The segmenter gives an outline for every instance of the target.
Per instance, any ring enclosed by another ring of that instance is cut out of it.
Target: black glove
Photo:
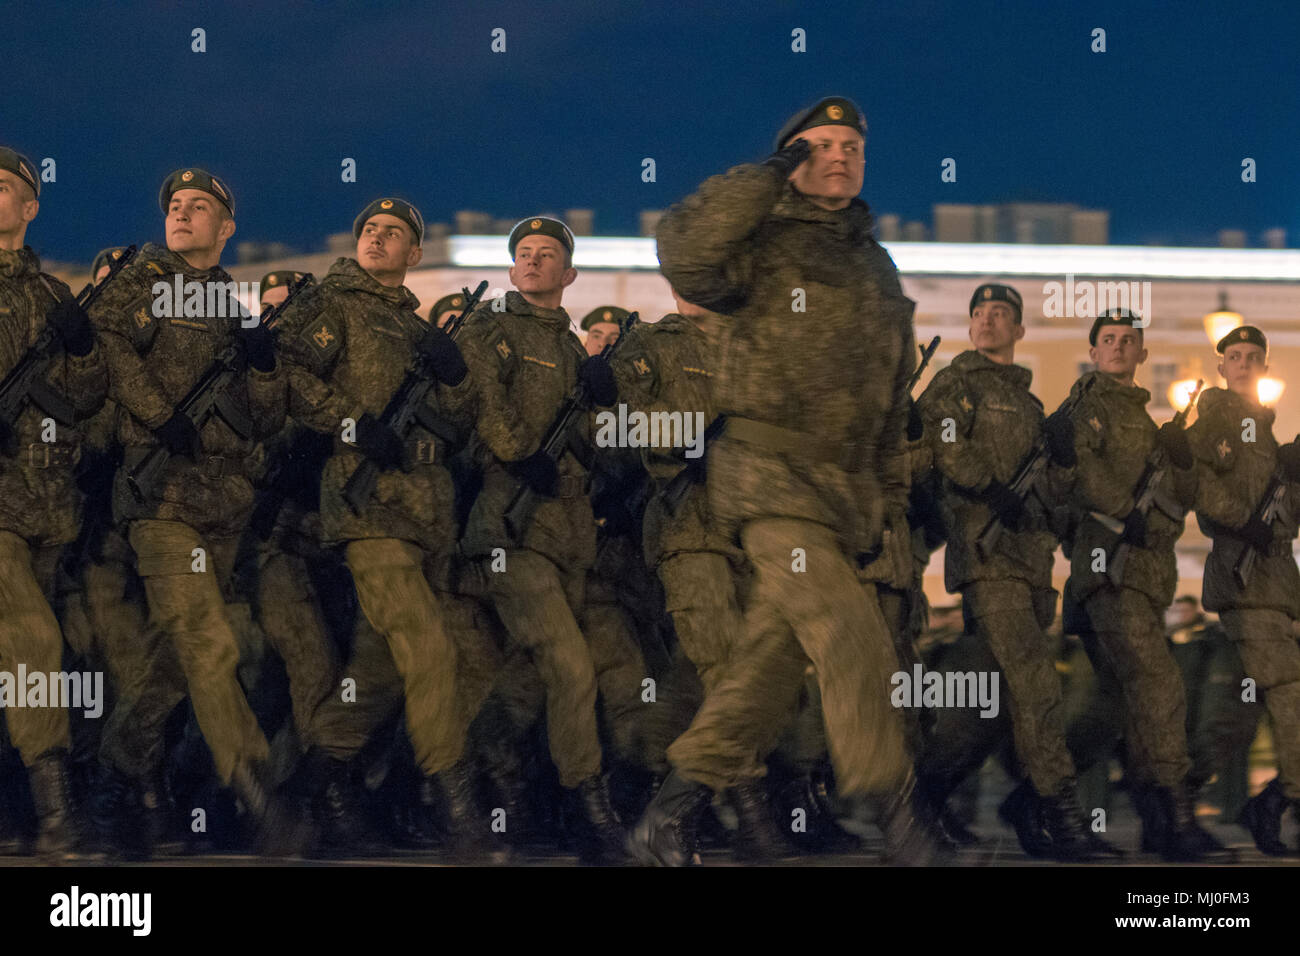
[[[190,419],[182,413],[175,413],[154,432],[160,441],[173,455],[197,458],[200,441],[199,433]]]
[[[1077,457],[1074,446],[1074,426],[1070,417],[1059,410],[1046,418],[1043,425],[1043,429],[1051,459],[1061,466],[1067,468],[1074,467],[1077,463]]]
[[[811,156],[811,148],[808,142],[802,139],[796,139],[767,158],[762,164],[778,170],[784,180],[801,164]]]
[[[1138,509],[1134,507],[1124,519],[1124,530],[1121,535],[1121,539],[1130,543],[1139,548],[1147,546],[1147,523],[1145,517]]]
[[[923,436],[924,430],[924,422],[915,401],[909,397],[909,402],[908,417],[906,429],[906,436],[908,441],[914,442],[919,440]]]
[[[579,368],[578,373],[579,380],[586,384],[594,405],[607,406],[614,404],[618,397],[617,386],[613,372],[608,360],[597,355],[589,357]]]
[[[1300,482],[1300,435],[1293,442],[1280,446],[1277,452],[1277,460],[1285,478],[1292,482]]]
[[[1024,516],[1024,502],[1009,487],[996,480],[990,483],[985,493],[985,499],[1004,527],[1013,531],[1018,529]]]
[[[239,335],[244,347],[248,363],[253,368],[264,373],[270,373],[275,370],[276,362],[273,337],[270,331],[260,323],[246,327],[241,324],[239,328]]]
[[[1157,435],[1157,443],[1172,464],[1179,469],[1185,470],[1194,466],[1194,459],[1189,441],[1185,430],[1179,427],[1173,422],[1167,422],[1159,428]]]
[[[65,351],[71,355],[81,357],[89,354],[94,347],[94,331],[86,314],[75,299],[69,298],[58,302],[47,314],[47,322],[53,327],[63,343]]]
[[[404,450],[402,442],[395,432],[368,411],[356,422],[355,435],[355,447],[364,455],[385,469],[399,468],[404,463]]]
[[[1267,552],[1272,546],[1274,537],[1271,525],[1253,516],[1245,525],[1235,533],[1258,551]]]
[[[441,329],[431,326],[418,343],[417,350],[429,365],[436,378],[442,383],[453,387],[459,385],[469,372],[461,352],[455,342]]]
[[[535,492],[549,497],[554,494],[559,477],[556,463],[541,449],[514,465],[514,469],[521,479]]]

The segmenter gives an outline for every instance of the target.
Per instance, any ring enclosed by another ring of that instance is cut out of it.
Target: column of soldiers
[[[439,299],[424,322],[404,279],[422,258],[423,218],[400,197],[376,198],[353,222],[356,249],[320,278],[272,272],[261,281],[262,321],[221,303],[159,311],[157,297],[179,277],[207,288],[231,282],[219,261],[235,227],[235,199],[225,182],[198,167],[176,170],[161,187],[166,243],[101,253],[90,297],[45,276],[23,237],[38,210],[39,176],[25,156],[0,149],[0,376],[39,353],[40,373],[0,426],[0,672],[55,672],[74,659],[107,672],[112,699],[102,728],[59,707],[4,709],[36,815],[36,851],[51,860],[98,854],[141,860],[217,796],[178,784],[178,751],[238,809],[231,824],[259,853],[345,855],[434,848],[456,861],[502,860],[521,848],[556,842],[594,863],[692,864],[731,814],[735,857],[757,861],[860,846],[836,821],[834,796],[871,806],[888,862],[924,866],[977,839],[947,811],[948,796],[1009,736],[1022,779],[1000,810],[1029,854],[1072,862],[1119,857],[1079,800],[1078,773],[1123,739],[1144,850],[1175,860],[1223,859],[1227,851],[1197,823],[1184,690],[1161,623],[1177,579],[1173,547],[1192,509],[1215,542],[1205,569],[1205,608],[1218,613],[1272,719],[1280,774],[1241,814],[1261,851],[1282,855],[1281,817],[1300,804],[1300,576],[1290,550],[1300,516],[1300,443],[1279,445],[1254,390],[1268,358],[1264,333],[1246,325],[1218,343],[1227,389],[1205,389],[1193,428],[1152,422],[1136,374],[1146,357],[1141,316],[1112,310],[1088,331],[1095,367],[1048,416],[1013,358],[1025,330],[1022,297],[1006,284],[981,284],[970,301],[970,343],[913,403],[914,311],[862,199],[866,121],[852,100],[830,96],[789,119],[768,158],[713,177],[662,217],[657,247],[678,311],[644,324],[611,304],[582,319],[583,347],[561,302],[576,277],[572,231],[547,216],[522,220],[509,235],[511,291],[473,307],[466,291]],[[893,706],[891,677],[912,667],[926,611],[919,581],[930,554],[946,541],[945,586],[962,597],[967,660],[1003,678],[1010,721],[983,721],[974,708],[929,713]],[[1121,705],[1083,733],[1068,723],[1046,631],[1057,613],[1050,572],[1058,540],[1072,563],[1062,610]],[[621,403],[627,411],[711,423],[698,446],[607,447],[598,413]],[[13,799],[0,804],[0,837],[23,827]]]

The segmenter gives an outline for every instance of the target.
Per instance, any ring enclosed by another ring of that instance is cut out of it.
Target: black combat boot
[[[1195,814],[1195,800],[1190,787],[1156,787],[1154,793],[1170,823],[1167,839],[1160,851],[1163,858],[1171,862],[1204,862],[1208,863],[1231,862],[1237,858],[1236,851],[1228,848],[1199,826]]]
[[[925,866],[944,863],[951,859],[951,848],[947,847],[938,831],[933,811],[920,796],[914,774],[909,770],[906,778],[899,787],[885,802],[877,822],[884,835],[884,860],[890,864],[904,866]]]
[[[229,787],[252,821],[254,844],[259,854],[271,857],[289,857],[301,855],[310,843],[311,823],[294,810],[284,797],[274,791],[267,768],[260,762],[240,761],[233,771]]]
[[[619,864],[628,862],[626,844],[627,835],[611,804],[606,778],[598,773],[582,781],[573,792],[571,799],[576,806],[576,825],[580,860],[584,862],[599,865]]]
[[[497,762],[489,761],[483,766],[494,802],[491,806],[504,810],[506,825],[505,842],[516,848],[524,847],[537,838],[537,832],[529,790],[518,768],[504,766]]]
[[[317,783],[312,801],[312,816],[317,829],[316,838],[316,849],[321,855],[331,857],[369,857],[385,854],[388,848],[375,835],[366,818],[359,785],[354,778],[351,764],[318,752],[307,757],[315,764],[313,775]]]
[[[861,848],[859,839],[841,827],[835,815],[825,778],[821,773],[811,772],[794,778],[781,787],[775,802],[781,819],[793,819],[792,810],[803,809],[806,815],[806,828],[804,832],[792,831],[791,842],[799,852],[817,855],[851,852]]]
[[[948,805],[948,798],[954,787],[948,776],[935,774],[918,774],[917,779],[917,798],[925,806],[927,815],[934,819],[936,832],[940,837],[945,848],[952,851],[979,843],[979,838],[969,830]]]
[[[68,754],[65,748],[53,748],[40,755],[28,770],[31,793],[39,824],[36,853],[51,862],[92,858],[96,856],[94,841],[84,820],[71,795]]]
[[[407,849],[429,851],[439,848],[444,842],[435,822],[439,800],[437,784],[432,778],[418,775],[418,779],[408,778],[404,774],[401,782],[388,789],[388,825],[390,835],[396,845]]]
[[[470,761],[464,755],[460,760],[429,778],[441,802],[446,852],[453,861],[465,863],[493,861],[494,853],[503,855],[506,849],[505,831],[498,836],[492,831],[492,823],[480,811],[476,800],[473,770]],[[504,822],[508,830],[510,822],[508,815]]]
[[[1070,778],[1062,783],[1054,796],[1040,798],[1040,806],[1044,829],[1050,841],[1049,855],[1054,859],[1063,862],[1086,862],[1122,858],[1124,852],[1106,841],[1091,829],[1086,815],[1079,804],[1076,779]]]
[[[1047,858],[1051,855],[1052,843],[1045,829],[1042,814],[1041,799],[1027,778],[1013,789],[998,807],[998,816],[1015,831],[1022,849],[1030,856],[1036,858]]]
[[[1129,789],[1131,802],[1141,821],[1141,849],[1142,853],[1159,854],[1168,843],[1172,825],[1168,809],[1158,797],[1156,789],[1148,784],[1133,782]]]
[[[789,857],[794,849],[775,821],[765,778],[750,778],[731,787],[727,792],[728,801],[736,813],[738,826],[733,845],[733,855],[738,860],[746,862],[763,862]]]
[[[145,861],[152,857],[155,834],[144,801],[144,788],[140,783],[106,764],[99,764],[89,806],[91,819],[98,832],[108,853],[114,857],[129,861]]]
[[[1281,839],[1281,820],[1289,804],[1283,793],[1279,779],[1275,777],[1261,792],[1247,801],[1237,819],[1237,823],[1249,830],[1260,852],[1272,856],[1289,856],[1292,852]]]
[[[675,867],[700,864],[696,843],[696,833],[700,818],[712,801],[712,791],[706,786],[692,782],[673,771],[664,781],[627,840],[627,852],[642,865]]]

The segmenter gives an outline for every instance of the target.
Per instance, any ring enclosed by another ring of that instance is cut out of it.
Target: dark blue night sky
[[[636,234],[638,210],[665,207],[712,173],[767,154],[773,134],[792,111],[830,92],[855,97],[869,117],[865,198],[875,209],[929,222],[933,202],[1067,201],[1110,210],[1112,242],[1212,243],[1216,229],[1287,227],[1289,245],[1300,246],[1300,3],[1098,3],[1020,0],[998,2],[725,3],[622,3],[606,0],[474,3],[279,4],[40,4],[6,13],[0,59],[7,66],[0,141],[58,165],[27,240],[48,259],[85,262],[99,247],[161,235],[156,199],[160,179],[179,165],[202,165],[227,178],[239,200],[237,240],[278,240],[305,251],[320,248],[325,234],[347,229],[365,201],[387,192],[411,198],[432,222],[467,207],[504,217],[576,207],[594,207],[598,234]],[[957,158],[957,183],[940,183],[940,161]],[[358,183],[340,182],[342,158],[357,159]],[[1107,53],[1089,51],[1093,27],[1107,29]],[[207,53],[190,52],[191,28],[207,31]],[[1258,182],[1241,183],[1241,159],[1257,160]],[[505,55],[488,48],[495,26],[508,31]],[[808,53],[789,50],[794,27],[806,29]],[[641,182],[641,159],[656,159],[657,183]]]

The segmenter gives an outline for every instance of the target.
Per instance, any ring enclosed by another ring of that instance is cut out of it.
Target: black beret
[[[176,170],[166,178],[159,192],[159,205],[163,213],[167,215],[172,196],[176,191],[184,189],[196,189],[209,193],[224,204],[233,217],[235,210],[235,201],[232,194],[226,185],[216,177],[201,168],[186,168]]]
[[[465,303],[465,295],[461,292],[446,294],[435,302],[430,312],[430,318],[436,321],[438,316],[444,312],[462,310]]]
[[[1014,288],[1007,285],[987,283],[980,286],[976,289],[970,301],[968,314],[972,315],[976,306],[982,302],[1001,301],[1011,305],[1016,309],[1018,323],[1023,321],[1023,301],[1021,295]]]
[[[305,274],[301,272],[290,270],[279,270],[268,273],[262,277],[259,290],[259,301],[264,298],[268,290],[272,288],[290,286]]]
[[[1095,347],[1100,329],[1104,326],[1111,325],[1118,325],[1132,327],[1139,333],[1139,338],[1144,337],[1144,331],[1145,323],[1140,316],[1126,309],[1115,308],[1104,312],[1095,319],[1089,334],[1089,344]]]
[[[602,322],[607,323],[621,324],[630,315],[629,311],[618,306],[606,305],[597,308],[588,313],[581,321],[580,326],[583,331],[589,330],[591,325]]]
[[[568,227],[561,221],[545,217],[533,217],[519,221],[509,234],[508,247],[511,258],[515,258],[515,250],[519,242],[527,236],[538,234],[549,236],[560,242],[572,254],[574,250],[574,237]]]
[[[40,193],[40,178],[35,167],[27,157],[7,147],[0,147],[0,169],[6,170],[15,174],[29,185],[38,198]]]
[[[1236,344],[1245,343],[1255,345],[1264,350],[1266,357],[1268,349],[1267,339],[1259,328],[1249,325],[1243,325],[1234,329],[1222,338],[1216,345],[1216,352],[1223,355],[1229,346]]]
[[[380,214],[392,215],[406,223],[414,234],[417,246],[422,246],[425,229],[424,221],[418,209],[408,202],[397,198],[386,197],[372,201],[354,221],[354,238],[359,238],[367,221],[374,216]]]
[[[852,100],[842,97],[827,97],[814,105],[796,114],[788,120],[777,135],[774,145],[774,150],[779,150],[796,134],[810,128],[826,125],[844,125],[855,129],[865,137],[867,126],[863,113]]]
[[[112,260],[117,260],[121,255],[125,247],[110,247],[100,251],[93,261],[91,269],[91,280],[93,283],[95,277],[101,268],[106,265],[110,265]]]

